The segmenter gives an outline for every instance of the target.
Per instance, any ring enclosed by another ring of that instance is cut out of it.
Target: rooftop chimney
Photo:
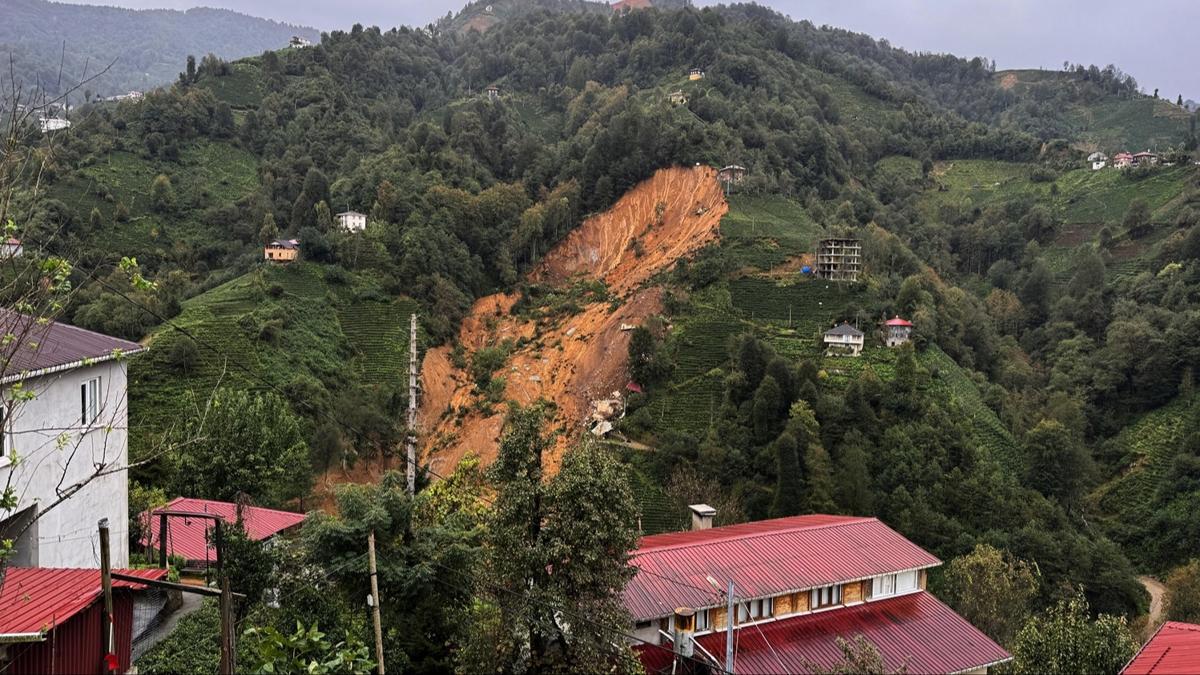
[[[688,607],[679,607],[674,610],[674,626],[672,638],[674,651],[677,656],[686,659],[693,658],[694,651],[695,611]]]
[[[706,504],[693,504],[688,507],[692,514],[692,523],[691,528],[693,531],[711,529],[716,512],[714,508]]]

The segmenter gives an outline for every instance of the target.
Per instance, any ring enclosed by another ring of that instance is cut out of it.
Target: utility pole
[[[416,438],[415,431],[417,415],[417,394],[418,388],[417,369],[417,316],[414,312],[410,317],[410,331],[409,344],[410,348],[409,371],[409,392],[406,437],[407,444],[406,465],[407,488],[410,496],[415,494],[416,466]]]
[[[98,522],[101,565],[101,579],[104,604],[101,627],[102,631],[102,672],[113,670],[111,655],[115,654],[113,619],[113,602],[108,518],[103,518]]]
[[[221,627],[221,652],[219,670],[220,675],[231,675],[236,672],[236,661],[234,641],[233,618],[233,599],[227,575],[222,575],[220,581],[220,594],[219,603]]]
[[[731,578],[728,582],[727,597],[727,622],[725,665],[725,670],[729,675],[733,675],[734,671],[733,631],[733,626],[735,617],[734,612],[734,584]]]
[[[369,531],[368,542],[368,550],[372,612],[373,616],[375,648],[378,665],[377,669],[378,675],[385,675],[385,671],[380,612],[380,598],[378,588],[374,529]]]

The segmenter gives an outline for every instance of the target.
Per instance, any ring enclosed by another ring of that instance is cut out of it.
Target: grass
[[[319,382],[331,395],[348,386],[398,384],[404,379],[408,360],[408,317],[416,307],[412,300],[380,301],[373,280],[352,276],[345,285],[326,282],[323,266],[303,262],[286,266],[265,266],[184,302],[181,314],[171,322],[193,335],[202,343],[190,368],[183,371],[171,364],[172,347],[186,338],[167,325],[151,334],[149,351],[131,362],[130,426],[142,432],[133,442],[149,440],[141,437],[165,428],[175,416],[184,412],[192,394],[202,400],[218,385],[258,390],[278,388],[286,391],[301,381],[308,381],[301,390],[311,404],[315,401],[310,382]],[[274,321],[281,327],[273,338],[263,327]],[[312,417],[315,413],[310,407],[296,405],[297,412]]]
[[[200,87],[210,90],[217,99],[227,102],[232,107],[236,109],[256,108],[261,104],[265,91],[263,87],[260,59],[242,59],[232,64],[232,71],[229,75],[218,77],[204,77],[199,83]]]

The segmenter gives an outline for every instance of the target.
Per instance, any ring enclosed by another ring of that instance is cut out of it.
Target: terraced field
[[[1010,471],[1021,472],[1023,464],[1018,443],[994,412],[984,402],[978,388],[963,369],[935,345],[930,345],[918,355],[920,363],[932,373],[936,373],[932,380],[934,390],[942,393],[958,406],[968,418],[974,439],[978,447]]]
[[[229,103],[231,107],[241,110],[258,107],[261,103],[264,95],[260,59],[256,58],[240,59],[232,65],[232,74],[219,77],[203,77],[198,85],[210,90],[218,99]]]

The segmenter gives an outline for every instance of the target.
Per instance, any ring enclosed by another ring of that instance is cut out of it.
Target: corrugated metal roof
[[[1200,625],[1169,621],[1162,625],[1145,645],[1135,655],[1122,671],[1122,675],[1188,675],[1200,673]]]
[[[863,332],[845,322],[836,327],[825,332],[824,335],[829,336],[841,336],[843,335],[855,337],[860,337],[865,336]]]
[[[722,604],[706,577],[711,576],[723,585],[732,578],[738,597],[751,598],[770,596],[900,571],[930,567],[940,564],[939,560],[876,519],[825,515],[804,515],[702,530],[643,537],[630,562],[639,570],[624,591],[625,604],[636,621],[669,615],[678,606],[698,608]]]
[[[836,638],[852,640],[860,634],[878,649],[885,663],[885,672],[894,672],[903,667],[908,673],[957,673],[995,664],[1012,658],[1005,650],[926,591],[742,628],[735,632],[735,673],[776,674],[827,672],[843,658]],[[637,650],[648,672],[657,672],[670,667],[670,654],[656,648],[642,648]],[[720,660],[725,653],[725,632],[718,632],[698,637],[697,642]]]
[[[0,335],[12,334],[19,338],[0,347],[0,365],[3,369],[0,376],[6,380],[20,379],[21,375],[80,363],[85,360],[98,360],[112,358],[116,350],[128,355],[143,350],[139,344],[54,321],[42,322],[37,318],[0,307]]]
[[[167,541],[169,554],[181,555],[188,560],[216,560],[215,547],[208,544],[206,534],[212,521],[201,519],[188,519],[173,517],[168,519],[168,532]],[[302,523],[306,516],[302,514],[252,506],[245,506],[242,511],[243,525],[248,536],[254,540],[264,540],[284,530]],[[233,503],[180,497],[158,510],[190,511],[214,514],[231,524],[237,521],[237,505]],[[142,512],[142,522],[148,524],[150,542],[157,548],[159,523],[157,518],[151,518],[149,513]],[[146,537],[143,537],[143,544],[147,543]]]
[[[3,585],[0,589],[0,633],[32,633],[53,628],[89,606],[102,593],[100,569],[9,567]],[[163,569],[142,569],[138,570],[114,570],[147,579],[163,579],[168,572]],[[141,589],[146,586],[119,580],[113,580],[113,588]]]
[[[911,327],[914,325],[912,323],[906,320],[901,318],[898,315],[893,318],[886,321],[885,325],[889,326],[906,327]]]

